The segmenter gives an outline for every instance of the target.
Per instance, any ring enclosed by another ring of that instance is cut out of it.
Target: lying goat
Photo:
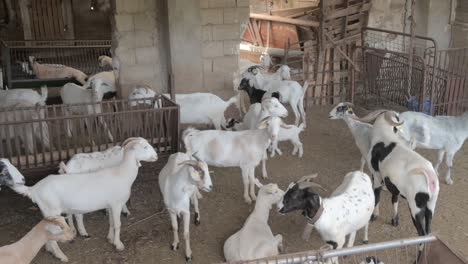
[[[329,198],[323,198],[311,188],[316,187],[323,188],[319,185],[308,181],[318,175],[306,176],[291,184],[286,191],[279,212],[285,214],[297,210],[302,210],[304,215],[307,220],[309,225],[313,226],[319,233],[324,241],[335,249],[342,248],[345,243],[346,236],[349,235],[347,247],[352,247],[354,243],[356,232],[364,227],[364,243],[368,243],[368,225],[374,206],[374,198],[371,180],[367,174],[356,170],[345,175],[343,183],[333,192]],[[310,229],[306,228],[303,238],[308,239]]]
[[[431,233],[431,223],[439,191],[439,183],[436,172],[430,162],[419,154],[407,147],[405,142],[397,134],[399,127],[404,123],[399,121],[398,115],[394,111],[381,110],[377,110],[360,119],[362,122],[371,122],[375,120],[372,131],[371,140],[371,149],[367,157],[367,162],[372,165],[373,170],[379,172],[384,178],[385,185],[392,195],[392,200],[394,211],[392,223],[395,226],[399,225],[398,204],[398,198],[400,195],[407,199],[413,221],[419,235],[423,236]],[[377,199],[376,204],[380,203]]]
[[[181,214],[183,219],[185,246],[185,254],[187,262],[192,260],[192,253],[190,245],[189,233],[190,217],[190,201],[194,205],[195,213],[195,224],[200,225],[200,215],[198,205],[198,188],[206,192],[210,192],[212,188],[212,183],[207,163],[195,157],[195,160],[190,156],[184,153],[175,153],[170,156],[166,164],[159,174],[159,184],[165,205],[169,212],[174,238],[174,240],[171,246],[172,250],[177,250],[179,244],[178,231],[178,218]]]
[[[38,79],[47,79],[68,78],[72,78],[76,80],[83,85],[87,82],[87,75],[81,71],[64,65],[52,64],[41,64],[37,62],[35,56],[29,56],[29,62],[31,66],[33,72]]]
[[[67,225],[63,217],[53,217],[55,218],[45,219],[40,222],[20,240],[12,244],[0,247],[0,263],[5,264],[27,264],[31,263],[39,251],[48,241],[65,242],[73,240],[74,234],[70,228]]]
[[[151,145],[144,138],[136,138],[128,142],[125,147],[123,160],[119,165],[92,172],[69,175],[50,175],[40,181],[33,186],[17,185],[12,186],[13,190],[29,198],[38,205],[44,217],[52,217],[59,216],[63,213],[68,214],[82,214],[104,209],[110,209],[109,219],[110,223],[109,232],[107,238],[109,242],[115,246],[118,251],[122,251],[124,246],[120,239],[120,231],[121,225],[120,216],[123,205],[127,202],[130,196],[132,184],[136,179],[138,172],[140,161],[144,161],[153,162],[157,160],[157,154]],[[45,248],[55,256],[65,262],[69,260],[60,249],[55,241],[49,241]]]
[[[276,203],[279,208],[279,204],[282,199],[284,192],[275,184],[262,185],[256,178],[255,180],[259,190],[257,200],[254,209],[245,222],[242,228],[227,239],[224,244],[224,255],[227,262],[239,261],[255,259],[269,257],[278,255],[280,250],[282,250],[282,243],[283,239],[281,235],[273,235],[271,228],[268,224],[269,212],[272,206]]]
[[[459,117],[451,116],[437,116],[433,117],[422,113],[408,111],[400,114],[399,117],[404,123],[403,128],[403,134],[406,140],[410,142],[412,150],[415,148],[434,149],[438,150],[438,158],[434,169],[438,172],[440,165],[445,157],[445,162],[447,166],[447,171],[445,177],[445,182],[450,185],[453,184],[451,173],[453,162],[453,158],[468,137],[468,111]]]

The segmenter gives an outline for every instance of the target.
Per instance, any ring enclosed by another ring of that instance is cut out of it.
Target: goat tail
[[[31,194],[30,187],[23,185],[13,185],[11,188],[16,192],[19,194],[29,198],[32,199]]]
[[[428,170],[421,168],[416,168],[414,169],[413,169],[408,173],[413,174],[417,174],[422,175],[425,177],[428,188],[428,190],[431,195],[435,194],[438,190],[438,178],[436,173],[432,170]]]
[[[65,163],[62,161],[61,163],[60,161],[58,173],[61,174],[66,174],[68,169]]]
[[[239,100],[239,94],[238,94],[234,96],[229,99],[226,103],[227,103],[227,107],[228,107],[233,104],[236,104],[236,107]]]
[[[300,131],[304,131],[305,125],[306,124],[302,123],[298,126],[299,130]]]

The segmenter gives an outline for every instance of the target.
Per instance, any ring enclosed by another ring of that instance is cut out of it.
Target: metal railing
[[[34,56],[39,64],[58,64],[68,66],[80,70],[86,74],[91,75],[99,72],[112,70],[111,66],[101,67],[98,64],[98,57],[102,55],[110,56],[111,40],[59,40],[57,41],[1,41],[2,66],[4,79],[5,83],[10,89],[18,86],[18,84],[23,84],[29,82],[36,82],[41,81],[36,78],[29,63],[29,56]],[[71,81],[65,79],[62,81]],[[58,80],[49,80],[53,82]]]
[[[442,251],[439,246],[437,249],[444,252],[431,252],[435,247],[430,247],[436,243],[443,243],[435,236],[420,237],[396,240],[365,245],[356,246],[349,248],[343,248],[335,250],[327,250],[311,251],[282,255],[266,258],[253,260],[234,262],[228,262],[231,264],[317,264],[331,263],[332,258],[340,264],[356,264],[367,263],[365,258],[373,257],[381,261],[386,264],[394,264],[398,263],[405,264],[415,263],[422,264],[430,264],[438,262],[431,262],[432,258],[432,254],[438,254],[454,261],[459,260],[459,262],[449,262],[454,264],[465,263],[463,259],[453,252],[446,248]],[[424,250],[416,263],[418,251],[421,245],[424,245]]]
[[[146,103],[151,101],[151,105],[143,104],[133,107],[129,105],[130,100],[115,100],[96,103],[42,106],[28,108],[0,109],[0,156],[8,159],[19,169],[26,174],[46,170],[55,169],[61,161],[67,161],[75,154],[85,152],[102,151],[123,141],[129,137],[144,137],[154,146],[159,155],[164,156],[178,151],[179,141],[179,106],[166,97],[160,95],[152,99],[145,99]],[[70,136],[67,130],[70,126]]]

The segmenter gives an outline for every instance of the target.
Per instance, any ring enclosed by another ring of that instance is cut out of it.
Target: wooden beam
[[[30,6],[29,5],[29,1],[27,0],[20,0],[19,2],[21,18],[23,27],[24,37],[25,40],[31,40],[33,39],[32,35],[31,22],[29,11]]]
[[[256,19],[272,21],[285,23],[294,25],[298,26],[313,27],[319,27],[319,22],[315,21],[309,21],[300,19],[284,18],[284,17],[268,15],[264,14],[250,13],[250,17]]]
[[[341,49],[333,39],[325,32],[324,33],[324,34],[328,39],[334,46],[343,57],[345,57],[356,70],[357,72],[361,72],[360,71],[358,67],[348,55],[347,57],[347,54],[341,50]]]
[[[295,8],[278,9],[274,10],[271,11],[271,15],[286,17],[296,14],[301,13],[305,14],[306,13],[311,10],[315,9],[318,6],[316,5],[310,5],[310,6]]]

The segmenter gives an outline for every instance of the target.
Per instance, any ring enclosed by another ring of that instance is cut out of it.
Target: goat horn
[[[192,154],[193,159],[194,158],[198,161],[202,161],[195,155],[199,152],[198,151]]]
[[[314,178],[317,178],[318,174],[316,172],[315,174],[307,175],[300,178],[297,182],[298,183],[299,183],[303,182],[308,181]]]
[[[328,190],[319,184],[312,182],[300,182],[302,183],[298,183],[300,184],[298,185],[300,189],[303,189],[311,187],[316,187],[322,189],[323,191],[327,191]]]
[[[286,129],[290,129],[293,127],[291,125],[287,125],[283,123],[282,124],[281,122],[280,127]]]
[[[184,161],[178,164],[179,165],[187,165],[192,167],[196,170],[198,171],[202,171],[202,169],[198,166],[198,162],[193,160],[187,160],[185,161]]]
[[[122,142],[121,146],[124,147],[129,143],[133,141],[138,140],[141,138],[139,137],[131,137],[129,138],[128,138],[124,141]]]
[[[374,121],[375,121],[376,118],[383,113],[387,112],[389,110],[376,110],[361,118],[356,117],[354,118],[362,122],[370,123]]]
[[[395,112],[391,111],[389,111],[384,113],[384,117],[387,122],[393,126],[397,127],[402,125],[404,123],[403,121],[399,122],[397,122],[393,121],[392,117],[396,117],[396,116]]]

